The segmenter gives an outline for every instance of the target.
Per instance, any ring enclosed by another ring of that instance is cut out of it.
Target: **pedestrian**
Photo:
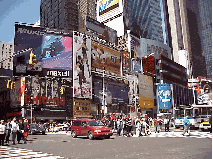
[[[0,123],[0,146],[4,146],[4,142],[6,130],[6,128],[4,124],[4,120],[1,120]]]
[[[167,115],[166,118],[164,120],[165,132],[168,131],[169,131],[169,120]]]
[[[16,123],[16,118],[15,116],[11,122],[12,128],[11,127],[12,137],[13,145],[15,145],[15,140],[17,133],[18,129],[19,131],[19,126],[17,122]]]
[[[184,122],[184,130],[182,135],[183,135],[187,132],[188,134],[188,130],[190,125],[190,121],[188,120],[188,116],[184,117],[183,124]]]
[[[158,122],[156,118],[154,118],[154,123],[155,133],[158,132]]]
[[[120,120],[119,118],[117,121],[117,134],[120,136],[121,131]]]
[[[130,133],[131,135],[132,123],[131,119],[132,118],[128,119],[127,124],[127,136],[131,136]]]
[[[139,120],[137,120],[136,123],[136,136],[139,137],[141,136],[141,125]]]
[[[25,119],[23,125],[24,133],[23,131],[24,143],[25,145],[27,142],[26,143],[27,139],[29,130],[29,126],[28,121],[29,120]]]
[[[210,115],[209,119],[209,123],[211,127],[210,132],[211,134],[212,132],[212,112],[210,108],[211,117]]]
[[[9,139],[11,131],[11,129],[12,127],[10,122],[12,121],[8,119],[6,125],[5,124],[6,128],[6,144],[9,144]]]
[[[19,129],[17,131],[17,140],[18,144],[20,144],[20,140],[23,139],[23,132],[22,134],[23,130],[23,124],[21,118],[18,123]]]
[[[162,119],[159,119],[159,121],[160,131],[162,131]]]

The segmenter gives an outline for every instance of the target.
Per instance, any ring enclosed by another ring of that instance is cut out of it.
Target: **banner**
[[[105,73],[109,75],[117,76],[121,76],[120,69],[121,58],[120,57],[120,52],[114,50],[104,46],[98,44],[94,42],[92,42],[92,70],[96,70],[97,72],[99,69],[101,73],[103,69],[105,66]]]
[[[81,33],[74,32],[73,39],[74,39],[73,44],[73,87],[74,87],[73,91],[73,97],[82,98],[88,98],[92,99],[92,85],[91,66],[91,41],[90,37],[87,37],[83,34],[79,34]]]
[[[171,89],[169,84],[158,84],[157,87],[157,97],[158,101],[159,109],[171,109],[172,103],[172,98]]]

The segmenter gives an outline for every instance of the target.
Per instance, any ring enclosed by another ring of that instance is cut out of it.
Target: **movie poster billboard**
[[[42,61],[42,67],[48,69],[69,70],[72,70],[72,47],[73,43],[72,41],[72,37],[68,37],[59,35],[55,35],[47,34],[43,36],[42,43],[42,51],[40,57]]]
[[[127,77],[129,88],[128,96],[129,98],[129,104],[131,105],[132,104],[134,99],[133,100],[133,96],[134,98],[138,98],[138,80],[137,76],[132,75],[128,75]]]
[[[158,84],[157,87],[157,96],[159,109],[171,109],[172,105],[172,95],[171,91],[170,84]]]
[[[91,41],[90,37],[86,36],[86,35],[75,32],[74,31],[73,37],[74,41],[73,39],[73,76],[73,97],[80,98],[92,98],[92,85],[91,66]]]
[[[116,76],[121,76],[120,69],[121,60],[120,56],[120,52],[114,50],[110,48],[106,47],[94,42],[93,41],[91,45],[92,47],[92,70],[102,72],[103,68],[105,68],[105,73],[109,75]]]
[[[139,84],[139,103],[141,108],[154,108],[154,97],[153,86],[153,82],[152,77],[146,75],[140,74],[138,74]]]
[[[14,87],[13,89],[10,89],[10,95],[11,107],[14,108],[20,107],[22,103],[21,104],[21,99],[23,99],[22,97],[23,93],[23,89],[21,89],[21,82],[22,82],[21,78],[19,79],[18,79],[12,82],[15,82]]]

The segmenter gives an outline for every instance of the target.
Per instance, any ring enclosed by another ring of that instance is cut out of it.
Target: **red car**
[[[71,127],[71,135],[74,139],[75,138],[78,136],[86,136],[91,140],[95,138],[105,138],[109,139],[113,134],[111,130],[108,127],[104,126],[104,125],[101,121],[88,119],[75,119],[77,120],[72,120]]]

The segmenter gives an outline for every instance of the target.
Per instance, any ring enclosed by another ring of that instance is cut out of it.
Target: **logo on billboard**
[[[158,84],[157,89],[157,95],[159,107],[159,109],[171,109],[171,92],[170,85],[168,84]]]

